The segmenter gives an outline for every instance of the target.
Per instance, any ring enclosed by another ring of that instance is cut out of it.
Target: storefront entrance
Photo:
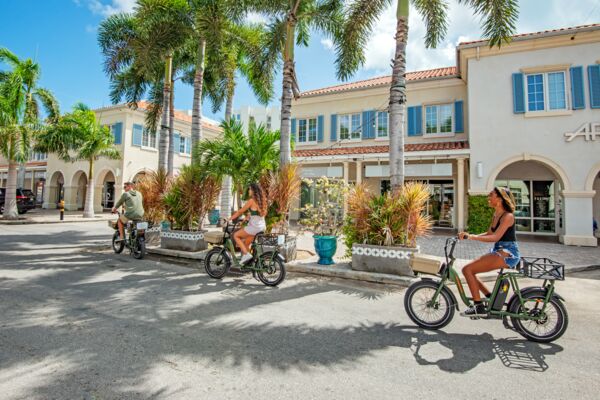
[[[431,195],[429,199],[427,207],[428,215],[431,216],[433,224],[438,227],[453,228],[454,226],[453,220],[455,196],[454,186],[454,182],[450,180],[446,181],[428,181],[431,191]]]

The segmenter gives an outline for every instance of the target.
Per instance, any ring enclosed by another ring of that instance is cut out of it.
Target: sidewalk
[[[117,217],[109,212],[96,213],[95,218],[83,218],[83,211],[66,211],[64,214],[64,220],[60,221],[60,212],[56,209],[41,209],[37,208],[24,214],[20,214],[18,220],[4,220],[0,215],[0,224],[9,225],[36,224],[70,223],[79,222],[90,222],[114,220]]]

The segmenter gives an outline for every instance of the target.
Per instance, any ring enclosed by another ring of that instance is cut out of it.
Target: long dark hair
[[[256,183],[252,183],[249,187],[253,193],[253,198],[257,204],[259,213],[263,217],[267,215],[268,202],[267,201],[266,196],[260,185]]]
[[[504,187],[500,187],[496,186],[494,190],[496,194],[502,201],[503,208],[507,212],[513,213],[516,208],[516,203],[514,197],[508,188]]]

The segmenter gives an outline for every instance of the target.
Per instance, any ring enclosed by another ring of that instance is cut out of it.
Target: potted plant
[[[166,206],[164,197],[170,191],[172,180],[163,168],[157,171],[148,171],[136,184],[136,189],[142,194],[144,210],[144,219],[151,223],[152,226],[146,231],[145,235],[147,244],[160,245],[160,234],[162,221],[166,220]]]
[[[283,244],[279,246],[279,250],[287,262],[292,261],[296,258],[296,237],[289,234],[289,213],[292,201],[298,196],[301,182],[297,164],[286,164],[277,171],[270,171],[260,179],[260,184],[267,197],[269,204],[268,213],[266,217],[267,229],[267,233],[277,234],[283,236]]]
[[[409,263],[411,254],[420,251],[415,241],[418,237],[426,235],[430,232],[432,224],[430,218],[425,215],[425,209],[430,192],[427,186],[421,183],[410,182],[403,185],[400,189],[380,195],[371,194],[363,185],[356,186],[350,193],[348,197],[348,210],[344,228],[345,242],[347,249],[347,254],[352,256],[352,268],[356,270],[413,276]]]
[[[219,177],[209,173],[196,166],[184,165],[181,170],[179,176],[175,179],[169,192],[165,195],[164,199],[166,206],[167,217],[171,222],[171,230],[161,232],[161,248],[188,251],[198,251],[206,249],[207,245],[204,239],[203,223],[209,210],[215,206],[221,187],[221,181]]]
[[[344,225],[343,212],[343,206],[348,187],[345,182],[337,180],[330,180],[326,177],[318,178],[314,183],[316,196],[314,204],[309,203],[299,210],[301,216],[299,224],[313,233],[315,250],[319,258],[318,263],[322,265],[329,265],[334,264],[333,257],[337,250],[337,241]],[[309,179],[306,184],[314,184]]]

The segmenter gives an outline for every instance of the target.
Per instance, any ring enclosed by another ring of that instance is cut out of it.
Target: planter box
[[[413,248],[391,246],[393,247],[362,244],[355,243],[352,247],[352,269],[355,270],[398,275],[405,276],[415,276],[410,266],[411,254],[419,252],[419,247]]]
[[[171,230],[160,232],[161,248],[175,250],[179,250],[193,252],[201,251],[207,249],[207,244],[204,240],[204,233],[207,231],[200,231],[194,232],[184,231]]]
[[[161,242],[161,236],[160,238],[161,229],[160,225],[147,229],[145,232],[145,240],[147,245],[155,246],[159,246]]]
[[[285,243],[279,246],[278,250],[284,258],[286,262],[290,262],[295,260],[297,255],[296,238],[295,236],[286,236]],[[262,245],[264,253],[265,252],[273,251],[278,248],[276,246]]]

